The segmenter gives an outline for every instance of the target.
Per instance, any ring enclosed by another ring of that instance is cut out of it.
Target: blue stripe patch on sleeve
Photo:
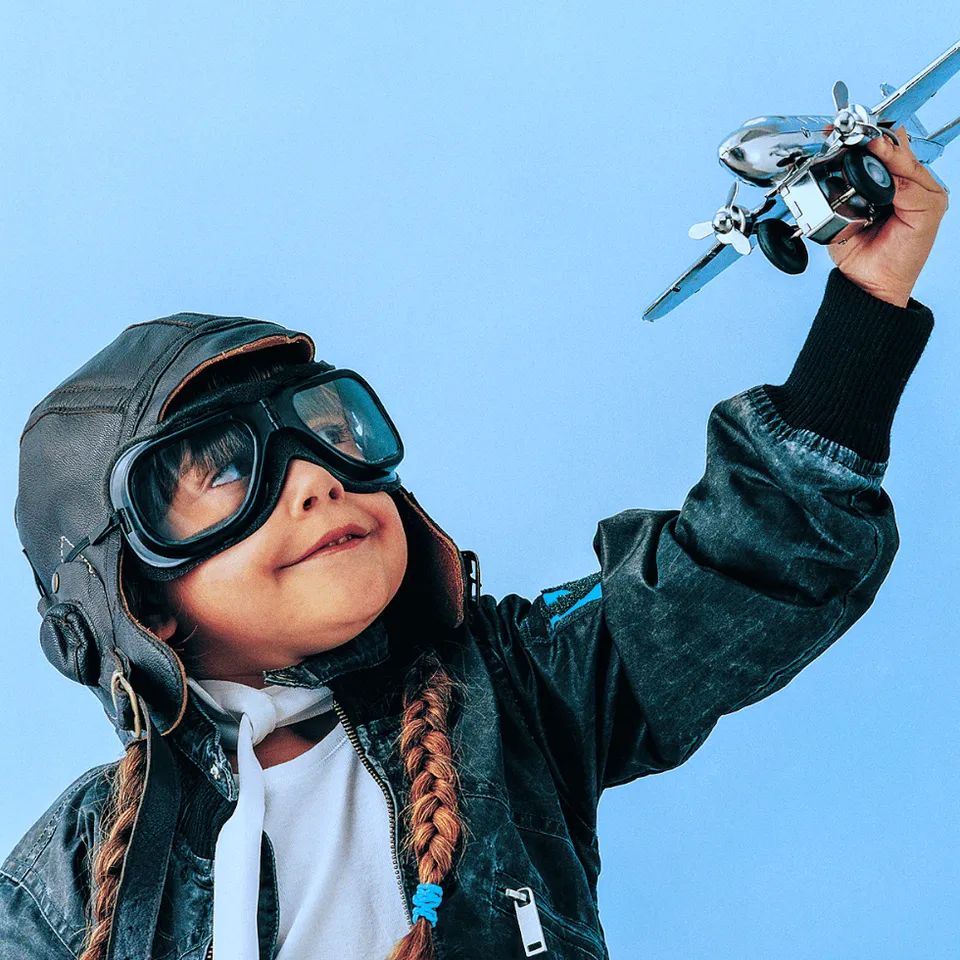
[[[570,591],[565,589],[558,589],[553,591],[544,591],[543,596],[544,602],[547,606],[551,606],[555,604],[559,598],[570,593]]]
[[[601,599],[602,595],[602,587],[600,571],[590,575],[541,592],[541,597],[546,613],[549,614],[547,621],[550,633],[572,612]]]
[[[551,627],[555,627],[563,618],[567,616],[575,610],[593,601],[601,599],[602,591],[602,584],[598,581],[591,591],[574,603],[562,613],[553,615],[550,619],[550,623]]]

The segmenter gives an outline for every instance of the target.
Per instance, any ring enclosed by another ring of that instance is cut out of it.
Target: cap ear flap
[[[99,651],[94,632],[82,609],[78,604],[70,602],[55,602],[47,609],[40,627],[40,644],[45,656],[58,671],[70,679],[88,686],[98,686],[101,665]]]
[[[409,557],[407,571],[398,594],[398,605],[407,606],[416,618],[428,611],[445,626],[451,628],[457,627],[465,620],[465,587],[462,562],[459,550],[451,538],[428,516],[411,491],[401,486],[391,494],[398,509],[408,540]]]
[[[53,666],[67,678],[89,686],[97,687],[100,683],[103,649],[109,649],[113,637],[108,605],[102,582],[90,564],[81,556],[75,560],[59,564],[51,580],[52,593],[40,601],[38,607],[43,617],[40,629],[40,644],[44,654]]]

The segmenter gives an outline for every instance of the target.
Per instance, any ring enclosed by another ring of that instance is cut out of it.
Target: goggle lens
[[[210,535],[234,519],[252,497],[252,478],[260,452],[255,432],[246,421],[228,413],[223,418],[199,424],[149,448],[136,459],[129,476],[129,492],[136,514],[150,536],[159,541],[177,545]],[[305,386],[289,395],[300,429],[305,428],[326,449],[335,452],[353,464],[376,468],[382,465],[395,466],[402,452],[399,438],[365,385],[349,376],[337,376],[322,383]]]
[[[242,422],[232,420],[204,426],[154,448],[139,460],[131,474],[130,487],[141,520],[153,535],[161,540],[181,543],[213,531],[227,522],[241,510],[249,494],[255,447],[255,440],[248,426]]]
[[[339,377],[317,385],[306,387],[293,395],[292,402],[297,415],[318,438],[355,462],[375,466],[395,458],[399,451],[397,438],[368,392],[358,381],[348,377]]]

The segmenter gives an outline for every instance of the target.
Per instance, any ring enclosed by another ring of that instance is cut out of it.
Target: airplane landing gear
[[[896,186],[892,177],[882,162],[870,152],[858,150],[849,150],[843,155],[842,164],[843,173],[849,186],[853,188],[860,197],[878,207],[888,206],[893,201],[896,191]]]
[[[808,264],[809,255],[802,238],[794,236],[794,227],[777,218],[759,222],[754,229],[760,249],[771,263],[781,271],[790,274],[799,274],[804,272]]]
[[[864,226],[881,220],[891,212],[896,189],[894,178],[878,158],[865,149],[847,149],[836,161],[816,172],[808,172],[782,189],[782,195],[799,226],[792,226],[777,218],[760,221],[753,229],[763,254],[777,269],[789,274],[802,274],[808,265],[809,257],[804,238],[820,243],[831,243],[852,225]]]

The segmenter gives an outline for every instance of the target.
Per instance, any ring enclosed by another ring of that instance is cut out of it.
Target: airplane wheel
[[[777,218],[759,222],[754,229],[760,248],[768,260],[781,271],[790,274],[799,274],[805,271],[809,260],[808,251],[801,237],[792,237],[794,227]]]
[[[876,206],[886,206],[893,202],[896,190],[896,186],[892,176],[881,161],[871,153],[859,150],[849,150],[843,156],[842,165],[843,171],[849,185],[855,189],[858,195]]]

